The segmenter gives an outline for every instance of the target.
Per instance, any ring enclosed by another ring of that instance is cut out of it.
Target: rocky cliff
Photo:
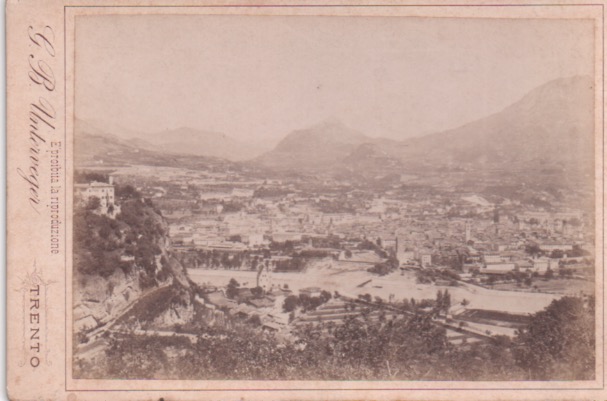
[[[100,213],[93,203],[76,207],[74,219],[73,319],[75,333],[86,332],[115,324],[128,315],[139,313],[138,321],[146,320],[154,323],[156,327],[171,326],[191,321],[194,315],[193,305],[195,286],[188,278],[185,269],[171,254],[166,221],[148,200],[143,199],[132,188],[116,187],[116,194],[121,212],[113,218]]]

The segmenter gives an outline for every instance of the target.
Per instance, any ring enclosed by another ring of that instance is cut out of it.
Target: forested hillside
[[[85,205],[75,200],[74,225],[74,278],[75,282],[74,305],[75,331],[84,334],[112,322],[123,314],[143,296],[165,287],[170,288],[171,295],[177,295],[185,306],[190,306],[193,295],[193,285],[188,279],[183,266],[170,254],[166,222],[148,199],[144,199],[132,186],[115,185],[115,193],[118,211],[114,218],[99,212],[99,200],[93,197]],[[159,314],[164,313],[166,308],[171,307],[163,302],[155,308]],[[174,299],[169,296],[165,299]]]

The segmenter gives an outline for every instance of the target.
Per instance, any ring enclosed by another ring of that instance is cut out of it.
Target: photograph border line
[[[601,3],[563,4],[550,3],[550,4],[528,3],[524,4],[348,4],[344,5],[332,4],[260,5],[249,4],[217,5],[63,5],[64,39],[64,139],[67,144],[67,26],[66,13],[68,8],[191,8],[317,8],[388,8],[435,7],[439,8],[452,7],[601,7],[602,32],[601,37],[601,57],[604,61],[605,53],[605,5]],[[184,392],[235,392],[286,391],[290,392],[299,391],[397,391],[476,391],[480,390],[493,391],[505,390],[512,391],[560,391],[605,390],[605,373],[601,377],[601,387],[554,388],[546,387],[534,387],[520,388],[498,387],[486,388],[482,387],[450,388],[391,387],[385,388],[292,388],[226,388],[212,389],[206,388],[168,389],[68,389],[68,362],[68,344],[67,327],[68,320],[67,289],[68,282],[67,271],[67,252],[65,252],[65,330],[64,334],[65,344],[65,391],[76,392]],[[602,78],[602,119],[601,123],[602,137],[602,157],[601,170],[604,171],[605,161],[605,62],[603,61],[601,74]],[[605,178],[603,174],[602,181],[603,198],[601,207],[605,210]],[[603,309],[601,331],[602,337],[605,338],[605,312]],[[601,245],[603,256],[602,270],[605,271],[605,240]],[[67,199],[67,174],[64,174],[64,199]],[[162,379],[161,381],[180,381],[201,382],[201,380]],[[605,293],[605,279],[601,282],[603,298]],[[605,232],[605,217],[603,213],[602,220],[602,231]],[[509,381],[503,383],[530,383],[527,381]],[[64,152],[64,163],[67,163],[67,152]],[[67,239],[67,225],[64,225],[65,237]],[[362,381],[345,381],[334,382],[364,382]],[[560,382],[550,380],[547,384]],[[239,380],[224,380],[230,382]]]

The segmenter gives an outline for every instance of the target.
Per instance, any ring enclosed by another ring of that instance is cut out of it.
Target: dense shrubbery
[[[520,333],[515,344],[514,353],[517,365],[528,371],[528,379],[535,380],[547,380],[551,379],[568,380],[589,380],[594,379],[595,358],[595,332],[594,299],[590,299],[586,304],[582,298],[564,297],[559,300],[555,300],[543,311],[536,313],[528,327]]]
[[[80,208],[75,211],[73,228],[74,236],[74,261],[76,270],[85,274],[97,274],[104,277],[111,275],[120,264],[120,255],[123,242],[123,235],[118,222],[105,216],[100,216],[94,213],[89,208]]]
[[[210,335],[200,336],[195,346],[182,338],[139,337],[123,335],[111,339],[104,363],[92,366],[76,363],[76,377],[97,377],[102,370],[105,377],[130,379],[141,378],[220,379],[236,378],[241,379],[258,379],[345,380],[390,378],[397,379],[409,379],[419,377],[437,360],[447,347],[444,330],[437,327],[427,317],[417,316],[384,324],[348,319],[343,325],[331,327],[331,335],[323,335],[319,328],[305,327],[298,335],[305,346],[280,343],[272,335],[263,335],[251,328],[240,326],[235,330],[209,330]],[[428,378],[434,378],[436,373],[429,372]]]
[[[387,261],[380,263],[375,264],[372,268],[367,269],[369,272],[383,276],[397,269],[399,265],[398,261],[394,258],[389,258]]]
[[[200,268],[209,268],[245,270],[256,270],[262,265],[270,266],[275,271],[301,271],[305,268],[308,258],[325,257],[330,255],[323,251],[295,252],[291,258],[282,260],[270,261],[269,255],[260,253],[253,253],[247,250],[238,252],[230,251],[208,250],[189,250],[185,251],[179,251],[175,253],[178,260],[185,266],[192,268],[196,266]]]
[[[290,259],[276,262],[275,271],[282,272],[297,272],[302,271],[305,267],[306,263],[306,259],[296,256]]]
[[[330,257],[331,255],[332,254],[326,251],[314,249],[306,249],[301,251],[294,254],[294,258],[298,256],[304,258],[323,258]]]
[[[284,302],[282,307],[284,312],[291,312],[301,306],[303,312],[313,310],[324,303],[328,302],[332,297],[330,293],[326,291],[322,291],[320,296],[310,296],[306,294],[300,294],[299,296],[291,295],[285,298]]]
[[[309,260],[314,259],[332,257],[336,257],[334,253],[326,250],[312,248],[297,250],[301,243],[298,241],[287,241],[283,242],[272,242],[267,249],[249,250],[236,251],[204,250],[200,249],[194,250],[189,249],[176,251],[175,255],[182,264],[190,268],[196,267],[207,268],[257,270],[262,263],[277,271],[283,271],[298,272],[304,270]],[[269,260],[273,254],[276,255],[290,257],[280,260]],[[228,239],[236,242],[241,240],[240,236],[233,236]],[[326,245],[333,244],[333,239],[329,239]]]
[[[300,328],[296,334],[300,340],[295,343],[284,343],[247,325],[226,329],[206,327],[195,345],[180,337],[150,337],[123,335],[111,339],[105,359],[93,365],[76,361],[75,370],[76,377],[139,379],[257,379],[347,380],[589,380],[594,378],[595,349],[593,300],[586,302],[578,298],[566,297],[553,303],[543,311],[532,316],[531,323],[513,340],[503,336],[495,336],[487,342],[456,346],[448,344],[445,330],[436,324],[429,314],[415,314],[394,319],[372,320],[365,314],[358,318],[348,318],[341,324],[310,325]]]
[[[300,245],[300,241],[296,242],[289,240],[287,240],[283,242],[272,241],[269,246],[269,248],[271,251],[284,253],[288,254],[294,251],[296,245]]]
[[[137,321],[145,324],[151,322],[164,312],[177,305],[184,306],[188,305],[186,299],[190,296],[188,292],[176,285],[172,285],[161,288],[134,304],[133,308],[120,318],[117,323],[128,325],[134,321]]]
[[[140,199],[141,195],[133,186],[129,185],[115,185],[115,193],[116,199],[122,201],[134,199]]]
[[[457,283],[460,279],[460,275],[456,272],[452,270],[446,269],[433,269],[430,268],[426,269],[421,269],[416,272],[416,278],[418,283],[423,283],[427,284],[435,282],[437,280],[444,280],[448,281],[452,285],[457,285]]]
[[[365,250],[373,250],[379,257],[384,258],[388,258],[388,254],[384,251],[378,243],[375,243],[366,239],[364,241],[360,242],[357,246],[358,249]]]
[[[123,187],[117,186],[117,191],[120,197],[121,212],[113,219],[103,215],[98,215],[89,207],[76,207],[74,215],[74,257],[75,269],[82,274],[95,275],[106,277],[110,275],[120,267],[127,274],[136,266],[142,270],[144,284],[148,286],[155,285],[156,259],[162,252],[158,244],[162,242],[165,232],[161,218],[152,209],[149,205],[141,201],[140,195],[130,187]],[[121,256],[127,257],[125,261],[121,261]],[[134,260],[127,260],[130,256]]]
[[[239,269],[244,268],[256,270],[263,260],[262,255],[258,255],[252,254],[248,251],[240,251],[236,252],[232,251],[206,250],[189,250],[187,251],[177,252],[176,256],[183,265],[189,267],[213,268],[234,269]]]

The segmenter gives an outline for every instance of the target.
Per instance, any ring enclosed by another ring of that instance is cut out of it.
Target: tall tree
[[[236,280],[232,278],[230,280],[226,290],[226,296],[231,299],[235,298],[238,294],[238,288],[240,285]]]
[[[595,378],[595,320],[592,299],[586,302],[581,298],[573,297],[564,297],[552,302],[546,309],[535,314],[527,328],[521,331],[516,338],[514,353],[516,364],[526,371],[529,379],[536,380],[590,380]]]

